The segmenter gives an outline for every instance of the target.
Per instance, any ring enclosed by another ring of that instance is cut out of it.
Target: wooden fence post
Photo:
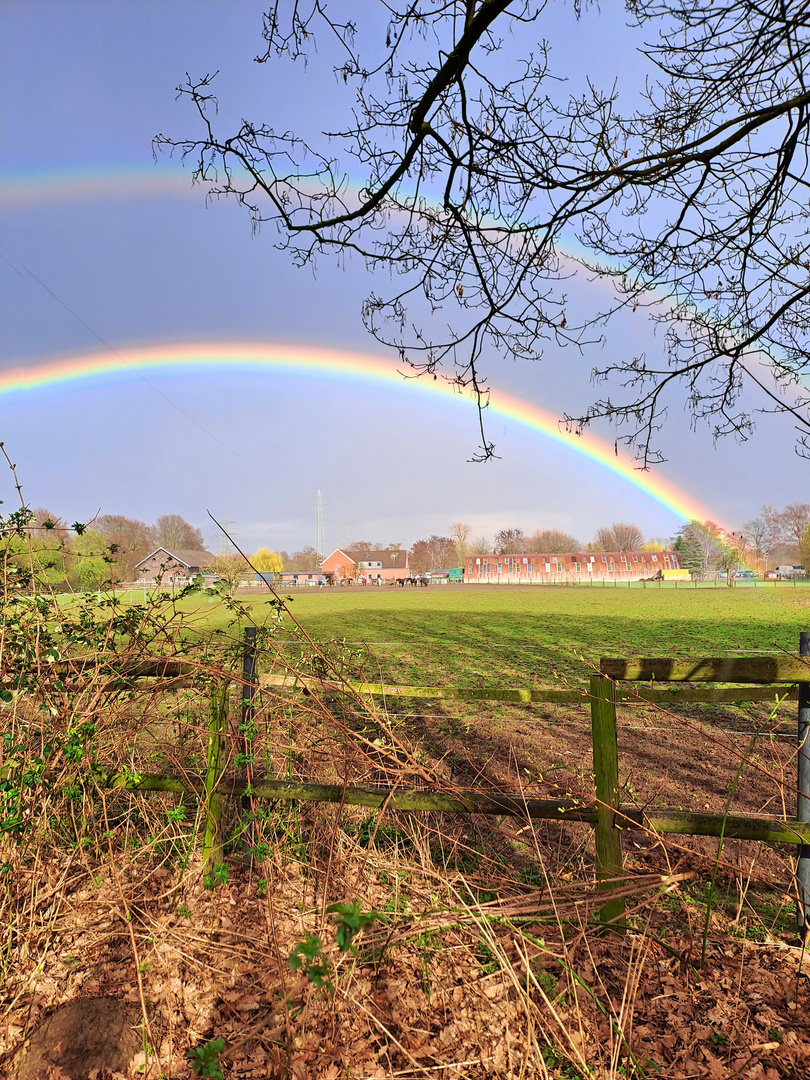
[[[593,758],[597,804],[597,819],[595,829],[595,841],[597,860],[597,877],[603,881],[599,888],[608,890],[617,887],[607,879],[621,878],[622,872],[621,834],[616,824],[616,812],[619,808],[618,756],[616,719],[615,686],[609,679],[599,676],[591,676],[590,684]],[[600,912],[601,918],[605,921],[623,917],[625,910],[624,898],[607,899]]]
[[[240,769],[240,778],[249,783],[253,774],[247,760],[251,755],[253,741],[254,699],[258,688],[255,680],[257,627],[245,627],[242,676],[242,699],[241,722],[242,731],[241,750],[244,759]],[[242,861],[245,868],[251,868],[253,863],[254,825],[251,815],[253,811],[253,798],[249,795],[243,795],[241,799],[242,823]]]
[[[207,751],[207,765],[204,789],[204,808],[206,816],[203,856],[204,874],[211,875],[224,860],[224,853],[221,823],[223,796],[217,793],[217,785],[221,775],[226,754],[224,737],[227,725],[228,691],[228,682],[211,690],[210,703],[209,735]]]
[[[799,695],[797,740],[798,744],[797,787],[797,820],[801,822],[810,822],[810,745],[807,738],[810,733],[810,683],[800,682],[798,686]],[[801,845],[799,853],[796,874],[797,898],[796,921],[797,931],[804,941],[810,933],[810,845]],[[799,656],[810,657],[810,633],[803,631],[800,635]]]

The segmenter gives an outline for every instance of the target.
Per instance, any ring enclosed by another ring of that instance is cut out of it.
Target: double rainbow
[[[103,383],[161,372],[210,371],[220,374],[259,373],[326,379],[337,382],[392,386],[444,400],[452,408],[475,410],[474,400],[442,380],[416,379],[405,381],[390,361],[362,353],[292,345],[248,342],[190,343],[128,348],[115,354],[94,352],[16,366],[0,371],[0,398],[10,398],[75,383]],[[681,521],[705,520],[712,516],[707,509],[684,491],[657,474],[640,471],[629,458],[617,453],[614,447],[587,432],[576,434],[565,429],[553,415],[532,403],[493,388],[489,401],[489,412],[519,424],[573,455],[579,455],[634,487]]]

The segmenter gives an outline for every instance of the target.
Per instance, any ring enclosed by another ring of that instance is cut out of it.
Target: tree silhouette
[[[790,412],[806,449],[810,419],[801,379],[810,369],[810,219],[808,161],[810,6],[776,0],[629,0],[628,14],[649,43],[640,48],[643,82],[628,93],[627,107],[613,84],[570,92],[554,66],[552,6],[530,0],[464,0],[379,6],[388,27],[384,36],[370,4],[341,24],[320,0],[273,5],[264,20],[265,49],[257,61],[326,62],[348,94],[343,128],[313,143],[290,132],[277,99],[271,117],[220,132],[211,75],[189,80],[178,90],[195,107],[201,134],[184,140],[158,135],[155,148],[178,149],[195,162],[194,181],[204,181],[211,196],[232,195],[248,210],[255,228],[269,221],[300,266],[328,250],[357,254],[377,276],[362,313],[368,330],[420,373],[441,376],[477,395],[481,425],[480,459],[495,452],[485,428],[486,356],[493,350],[520,358],[537,358],[546,345],[579,347],[600,335],[603,322],[620,311],[646,310],[666,329],[663,356],[622,356],[593,372],[608,384],[605,396],[566,418],[577,428],[603,417],[625,425],[619,439],[633,445],[643,465],[660,459],[655,437],[669,400],[682,393],[695,420],[709,420],[715,434],[748,438],[754,419],[739,397],[746,384],[766,407]],[[579,309],[566,285],[575,263],[615,284],[615,297],[604,310]],[[395,284],[385,296],[375,290],[390,270]],[[364,178],[358,191],[346,180],[349,172]],[[577,16],[585,21],[593,11],[576,3]]]
[[[495,537],[495,549],[498,554],[517,554],[526,550],[527,542],[527,538],[522,530],[518,527],[512,527],[510,528],[504,528],[496,532]]]

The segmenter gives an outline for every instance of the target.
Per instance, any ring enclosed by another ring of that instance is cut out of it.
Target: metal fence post
[[[255,681],[257,627],[245,627],[242,674],[241,747],[243,761],[238,774],[249,785],[252,774],[249,761],[253,741],[254,699],[258,688]],[[253,802],[252,796],[245,794],[241,797],[242,825],[242,861],[245,868],[252,868],[254,843]]]
[[[810,725],[810,683],[801,681],[798,685],[799,700],[798,705],[798,723],[797,740],[798,746],[797,765],[797,821],[802,822],[810,822],[810,746],[808,740]],[[798,932],[804,940],[810,932],[810,845],[801,845],[796,870],[797,900],[796,923]],[[799,656],[810,657],[810,632],[801,632],[799,644]]]
[[[616,812],[620,809],[619,795],[615,684],[610,680],[600,676],[591,676],[590,683],[593,759],[597,802],[597,819],[595,829],[595,841],[597,861],[597,875],[600,880],[600,889],[609,890],[617,888],[614,879],[622,877],[621,833],[616,824]],[[606,900],[600,911],[601,920],[608,921],[623,917],[625,910],[625,902],[623,897]]]

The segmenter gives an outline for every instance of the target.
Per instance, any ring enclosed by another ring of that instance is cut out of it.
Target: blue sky
[[[493,420],[490,431],[501,458],[482,466],[468,463],[478,441],[467,411],[420,397],[412,387],[341,385],[284,377],[188,373],[63,387],[0,400],[3,440],[18,466],[28,500],[75,520],[100,511],[153,519],[161,513],[178,512],[202,527],[211,547],[219,543],[205,511],[230,522],[239,541],[252,550],[261,543],[289,550],[315,541],[315,491],[323,492],[327,548],[360,537],[407,544],[462,519],[489,537],[502,525],[563,528],[586,542],[601,524],[634,519],[648,536],[668,536],[680,521],[606,471],[505,420]],[[362,330],[359,305],[375,283],[361,266],[324,257],[316,273],[295,270],[268,227],[254,239],[245,213],[227,202],[208,206],[179,163],[161,159],[157,170],[178,175],[175,186],[158,197],[120,197],[111,187],[87,199],[58,195],[28,203],[0,198],[0,369],[103,348],[98,337],[115,349],[166,342],[245,339],[290,342],[385,354]],[[7,184],[78,173],[152,169],[151,140],[159,131],[179,137],[198,133],[190,109],[174,95],[183,77],[217,70],[222,130],[242,116],[308,132],[340,125],[352,95],[335,84],[327,53],[300,65],[252,63],[262,46],[260,2],[6,3],[0,9],[0,177]],[[661,441],[669,459],[660,472],[732,527],[755,515],[760,504],[804,500],[806,465],[793,453],[794,430],[787,419],[763,417],[754,440],[741,447],[727,439],[715,450],[708,430],[693,432],[676,397]],[[491,357],[490,382],[554,412],[574,411],[590,397],[589,370],[617,350],[660,352],[662,345],[641,312],[613,324],[603,344],[582,356],[550,349],[541,363],[522,365]],[[593,8],[577,26],[570,8],[551,4],[537,33],[550,38],[558,64],[605,82],[639,75],[631,34]],[[573,283],[572,297],[597,303],[593,285]],[[8,503],[12,490],[3,475],[0,496]],[[357,17],[368,5],[344,5]],[[597,432],[612,442],[609,426]]]

